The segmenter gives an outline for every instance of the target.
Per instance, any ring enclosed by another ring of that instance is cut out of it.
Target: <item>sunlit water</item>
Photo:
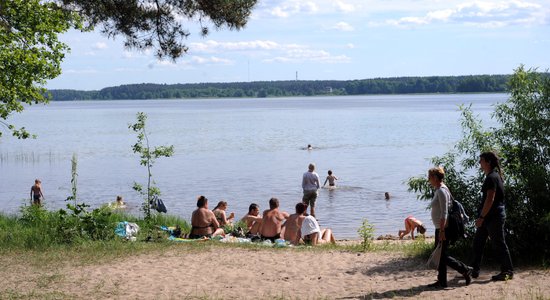
[[[0,138],[0,210],[6,213],[17,213],[20,206],[29,201],[30,188],[35,178],[42,179],[46,208],[53,209],[64,207],[66,198],[71,194],[71,158],[74,152],[78,157],[78,195],[80,200],[96,207],[121,195],[130,203],[129,211],[138,215],[141,198],[132,188],[134,181],[145,184],[147,172],[131,149],[137,138],[128,128],[140,110],[148,115],[147,127],[152,145],[174,145],[176,153],[172,157],[158,159],[153,167],[153,174],[169,213],[189,219],[199,194],[208,197],[211,209],[221,199],[228,201],[229,209],[239,217],[245,214],[250,203],[258,203],[262,210],[267,208],[269,198],[278,196],[283,210],[293,213],[295,204],[301,200],[301,178],[310,162],[314,162],[323,182],[330,168],[338,178],[336,190],[321,189],[317,201],[317,214],[322,227],[331,227],[338,238],[357,238],[357,230],[365,217],[376,227],[376,234],[396,234],[409,214],[424,220],[432,232],[427,202],[416,200],[416,195],[408,192],[405,182],[410,176],[425,175],[430,165],[429,158],[445,153],[461,137],[459,104],[472,104],[473,110],[489,125],[494,103],[506,101],[506,94],[471,94],[467,95],[408,95],[287,98],[267,99],[224,99],[125,101],[53,102],[46,106],[34,105],[10,120],[38,135],[38,139],[20,141],[8,136]],[[389,201],[383,200],[386,190],[393,196]],[[313,151],[303,150],[308,144],[314,145]]]

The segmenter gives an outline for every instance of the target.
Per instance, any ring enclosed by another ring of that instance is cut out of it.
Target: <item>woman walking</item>
[[[497,257],[501,265],[501,272],[491,277],[493,281],[501,281],[508,280],[513,278],[513,268],[509,250],[505,241],[505,232],[504,227],[506,215],[505,212],[504,191],[501,166],[497,155],[493,152],[485,152],[480,155],[480,166],[486,176],[482,186],[482,200],[478,208],[478,217],[475,222],[477,229],[474,237],[473,246],[474,256],[472,277],[476,279],[479,275],[484,246],[489,236],[496,251]]]
[[[428,178],[429,182],[435,190],[431,205],[431,213],[432,221],[436,229],[435,232],[435,248],[441,242],[441,256],[438,269],[437,281],[434,283],[429,285],[430,287],[443,288],[447,287],[447,266],[449,266],[463,275],[466,285],[470,285],[472,269],[462,262],[448,255],[447,250],[448,250],[449,242],[445,236],[445,228],[447,223],[448,211],[451,204],[451,198],[449,189],[443,182],[445,172],[442,167],[436,167],[430,169],[428,172]]]

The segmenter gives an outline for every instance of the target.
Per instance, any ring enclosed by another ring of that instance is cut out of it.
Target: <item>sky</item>
[[[124,49],[122,36],[110,39],[96,32],[83,33],[71,30],[60,38],[71,48],[62,65],[62,75],[48,82],[46,88],[53,89],[98,90],[106,87],[139,83],[173,84],[178,83],[231,82],[297,80],[349,80],[388,77],[415,76],[445,76],[491,74],[510,74],[520,65],[545,71],[550,69],[550,0],[487,0],[481,1],[422,0],[259,0],[251,15],[245,28],[238,31],[212,29],[208,36],[202,37],[197,23],[185,22],[191,35],[186,42],[189,52],[175,62],[155,59],[154,50],[143,51]]]

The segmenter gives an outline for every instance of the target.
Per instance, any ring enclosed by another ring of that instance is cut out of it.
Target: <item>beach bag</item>
[[[154,209],[161,213],[163,213],[161,212],[167,213],[167,211],[166,207],[163,202],[162,199],[158,198],[156,195],[152,197],[150,204],[152,209]]]
[[[445,235],[446,239],[453,243],[458,240],[465,237],[465,227],[469,220],[469,217],[467,216],[461,203],[454,198],[448,189],[451,200],[451,204],[449,208],[446,228],[445,229]]]
[[[433,252],[431,254],[427,262],[427,266],[429,269],[433,269],[437,270],[438,269],[441,256],[442,247],[442,243],[440,241],[437,246]]]

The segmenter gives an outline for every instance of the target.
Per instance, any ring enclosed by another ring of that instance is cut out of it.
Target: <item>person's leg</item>
[[[212,233],[212,237],[219,236],[224,236],[225,234],[224,229],[222,228],[217,228],[213,234]]]
[[[497,258],[501,265],[501,273],[513,274],[513,268],[510,254],[509,250],[505,241],[505,234],[504,223],[505,223],[503,218],[496,218],[491,220],[488,224],[489,235],[493,246],[496,251]]]
[[[479,274],[481,262],[486,241],[488,236],[488,232],[486,224],[482,224],[482,226],[476,229],[473,242],[473,260],[472,264],[473,272],[472,278],[477,278]]]
[[[326,243],[335,243],[335,239],[333,233],[331,229],[327,228],[322,230],[322,240]]]
[[[439,241],[439,230],[436,230],[436,238],[437,238],[436,242],[441,242],[442,246],[441,253],[440,262],[439,262],[437,279],[441,287],[446,287],[447,285],[447,257],[448,241]]]

